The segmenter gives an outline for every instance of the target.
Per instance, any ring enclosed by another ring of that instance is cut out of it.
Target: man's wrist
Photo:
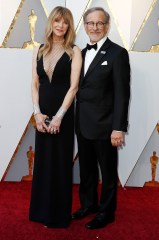
[[[126,133],[124,131],[114,130],[113,131],[121,133]]]

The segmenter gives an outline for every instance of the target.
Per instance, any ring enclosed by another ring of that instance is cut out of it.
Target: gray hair
[[[110,19],[110,17],[109,13],[105,11],[102,7],[94,7],[89,9],[84,13],[83,18],[84,22],[86,22],[86,19],[89,14],[96,11],[102,11],[104,13],[105,19],[105,23],[109,23]]]

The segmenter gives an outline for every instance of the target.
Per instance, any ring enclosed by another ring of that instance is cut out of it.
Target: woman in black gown
[[[71,219],[72,191],[72,166],[73,154],[74,132],[74,98],[77,91],[82,59],[80,49],[73,45],[75,34],[73,24],[73,20],[71,12],[67,8],[61,7],[56,7],[50,14],[46,27],[44,44],[39,47],[35,48],[33,56],[32,98],[33,102],[35,119],[37,127],[35,145],[35,153],[33,179],[29,218],[30,220],[40,222],[49,227],[61,228],[69,226]],[[51,119],[48,125],[46,120]]]

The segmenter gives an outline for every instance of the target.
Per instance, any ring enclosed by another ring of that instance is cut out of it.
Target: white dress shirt
[[[107,37],[106,35],[104,38],[103,38],[98,42],[97,43],[97,50],[96,50],[92,48],[91,50],[87,50],[85,57],[84,72],[85,75],[91,63],[99,50],[105,41],[106,41]],[[88,44],[92,45],[94,44],[90,43]]]

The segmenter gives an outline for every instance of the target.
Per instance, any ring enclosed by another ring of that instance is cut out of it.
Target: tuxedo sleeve
[[[128,53],[126,49],[122,48],[122,49],[117,55],[114,61],[113,66],[113,76],[114,96],[114,100],[113,119],[113,130],[122,131],[126,132],[127,131],[128,121],[128,112],[130,93],[130,69],[129,58]]]

